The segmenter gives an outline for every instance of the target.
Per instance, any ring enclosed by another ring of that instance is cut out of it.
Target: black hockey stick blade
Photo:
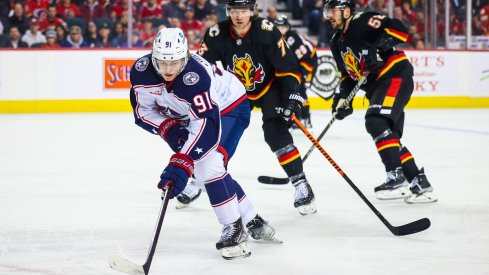
[[[428,218],[424,218],[419,220],[418,220],[401,226],[389,228],[393,234],[397,236],[401,236],[408,235],[423,231],[429,228],[431,224],[430,220]]]
[[[279,178],[267,176],[259,176],[258,179],[259,182],[264,184],[281,185],[287,184],[289,182],[289,178]]]

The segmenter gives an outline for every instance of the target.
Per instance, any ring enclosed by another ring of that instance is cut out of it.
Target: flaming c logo
[[[228,66],[227,70],[237,76],[244,85],[247,91],[251,91],[255,89],[255,83],[262,83],[264,78],[265,74],[260,63],[258,67],[254,65],[250,55],[246,54],[244,58],[238,58],[235,54],[233,57],[233,67],[232,69]]]
[[[346,53],[342,53],[342,58],[345,65],[347,71],[351,78],[355,80],[359,80],[362,76],[362,72],[366,71],[366,68],[364,62],[364,56],[360,55],[360,58],[357,58],[350,48],[347,48],[347,52]]]

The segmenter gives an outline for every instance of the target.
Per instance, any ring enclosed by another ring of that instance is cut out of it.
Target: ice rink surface
[[[316,195],[317,215],[300,216],[293,206],[293,189],[292,185],[272,186],[257,183],[258,175],[285,176],[263,139],[260,113],[254,111],[250,127],[246,132],[230,165],[230,172],[242,185],[259,213],[275,227],[284,244],[264,244],[250,239],[251,257],[232,261],[223,260],[214,246],[222,231],[205,194],[189,208],[176,210],[174,201],[170,202],[150,274],[405,274],[489,274],[489,183],[487,170],[489,166],[489,110],[440,110],[408,110],[403,141],[413,154],[419,167],[423,165],[440,201],[434,204],[408,205],[401,201],[380,201],[375,198],[373,188],[385,180],[385,173],[371,138],[364,129],[363,111],[359,110],[346,120],[335,122],[321,143],[325,149],[382,214],[394,225],[398,226],[425,217],[431,218],[432,226],[427,231],[403,237],[393,236],[352,189],[319,152],[315,151],[305,163],[305,171]],[[0,274],[121,274],[110,269],[106,259],[111,255],[118,255],[142,264],[146,257],[161,202],[156,184],[171,154],[166,144],[156,136],[150,135],[135,125],[131,113],[113,114],[68,114],[0,115]],[[313,123],[316,137],[331,119],[328,111],[313,111]],[[312,143],[303,135],[293,135],[303,155]]]

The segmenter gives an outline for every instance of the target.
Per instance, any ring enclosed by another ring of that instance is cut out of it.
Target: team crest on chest
[[[188,85],[192,85],[196,84],[199,80],[200,78],[198,74],[194,72],[188,72],[183,76],[183,80],[184,84]]]
[[[235,75],[244,85],[247,91],[251,91],[255,89],[255,83],[262,83],[265,77],[265,73],[261,64],[255,65],[250,55],[246,53],[244,58],[241,58],[236,55],[233,56],[233,68],[227,67],[227,70]]]
[[[359,54],[359,57],[356,56],[351,49],[352,48],[347,47],[347,51],[345,52],[341,52],[342,58],[348,73],[353,80],[358,80],[362,77],[362,72],[366,72],[365,61],[365,54]]]
[[[149,59],[146,57],[142,57],[144,58],[139,59],[135,65],[135,67],[137,71],[141,71],[141,72],[145,70],[147,67],[149,63]]]

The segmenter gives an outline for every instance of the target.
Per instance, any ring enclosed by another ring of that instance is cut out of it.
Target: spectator
[[[50,28],[55,28],[59,26],[63,26],[66,30],[67,26],[66,23],[62,19],[57,16],[57,10],[55,5],[49,5],[48,7],[47,14],[41,13],[41,15],[39,19],[40,21],[40,31],[44,31]]]
[[[104,48],[113,47],[113,45],[111,43],[111,38],[110,40],[111,35],[111,31],[110,27],[107,23],[103,23],[105,24],[101,25],[99,30],[98,31],[98,43],[95,44],[95,47],[100,48]]]
[[[487,36],[489,36],[489,3],[481,8],[479,13],[482,35]]]
[[[120,0],[117,2],[113,3],[110,9],[110,15],[109,17],[114,21],[115,21],[119,20],[122,16],[123,12],[127,12],[129,5],[128,0]],[[132,9],[133,14],[136,14],[136,10],[134,5],[133,4]]]
[[[386,15],[388,14],[388,10],[386,5],[385,0],[375,0],[371,2],[369,6],[370,8],[371,9],[383,14]]]
[[[191,29],[187,31],[187,36],[186,34],[188,45],[189,50],[198,50],[198,49],[200,46],[200,40],[194,30]]]
[[[30,29],[26,31],[26,32],[22,37],[22,41],[27,43],[30,48],[34,43],[46,43],[46,38],[39,30],[39,21],[37,18],[33,17],[30,22]]]
[[[144,43],[143,42],[140,38],[140,34],[138,32],[134,32],[132,38],[132,47],[135,48],[142,48],[144,47]],[[122,42],[120,46],[123,47],[127,48],[128,46],[127,38],[126,40]]]
[[[70,28],[70,31],[68,37],[64,40],[60,42],[60,46],[64,48],[85,48],[88,46],[82,35],[82,31],[80,27],[75,25]]]
[[[403,12],[407,19],[408,20],[411,22],[414,22],[416,19],[414,11],[411,8],[411,3],[409,1],[405,0],[402,4],[402,6]]]
[[[87,30],[85,36],[85,40],[88,47],[92,48],[96,46],[99,42],[98,37],[98,30],[97,26],[93,21],[89,21],[87,25]]]
[[[318,0],[314,1],[314,7],[310,8],[306,18],[309,20],[308,25],[309,34],[316,35],[319,33],[319,28],[321,24],[321,22],[323,18],[323,1],[321,0]]]
[[[169,23],[170,27],[175,28],[180,28],[181,26],[181,22],[179,18],[177,17],[170,17],[172,18],[168,18]]]
[[[8,18],[14,14],[14,7],[17,1],[15,0],[9,0],[5,1],[0,1],[0,18],[5,17],[3,18]]]
[[[186,8],[184,3],[180,0],[171,0],[170,3],[164,4],[163,7],[163,13],[167,18],[171,18],[176,17],[180,19],[183,19],[183,15]]]
[[[277,9],[274,5],[272,5],[268,7],[266,11],[267,11],[267,19],[272,22],[276,19],[278,14]]]
[[[425,49],[425,45],[423,40],[421,39],[419,39],[415,41],[414,44],[414,48],[418,50],[423,50]]]
[[[113,47],[121,47],[121,44],[125,41],[127,41],[127,36],[126,34],[123,26],[122,23],[118,22],[114,25],[114,31],[112,35],[112,38],[111,43]]]
[[[10,27],[15,26],[16,26],[18,30],[22,35],[29,27],[29,22],[24,12],[23,4],[19,3],[15,3],[13,13],[13,15],[9,17],[9,23]]]
[[[205,24],[204,28],[207,29],[212,26],[218,23],[219,20],[218,17],[217,13],[215,9],[212,9],[206,18],[204,24]]]
[[[60,43],[66,39],[67,37],[67,30],[64,26],[60,25],[59,25],[55,27],[55,30],[57,34],[57,42]]]
[[[2,47],[18,49],[16,48],[28,48],[28,44],[22,41],[21,40],[21,34],[19,28],[15,25],[14,25],[10,27],[9,34],[9,40],[5,42],[5,43]]]
[[[139,11],[139,20],[149,19],[154,18],[163,18],[163,11],[159,5],[157,5],[157,1],[155,0],[147,0],[147,2],[141,6],[140,10]]]
[[[193,7],[188,5],[184,14],[184,19],[181,23],[181,28],[186,36],[188,30],[192,29],[192,30],[196,31],[197,35],[199,36],[203,33],[204,29],[204,23],[195,19],[194,17],[195,13]]]
[[[86,0],[84,5],[82,6],[80,10],[81,16],[86,22],[93,21],[98,18],[107,17],[107,15],[105,9],[95,0]]]
[[[56,7],[57,13],[60,17],[64,19],[69,18],[68,16],[71,16],[76,17],[81,16],[80,10],[79,10],[78,6],[72,3],[71,4],[71,0],[60,0],[59,4]]]
[[[409,26],[409,21],[404,15],[403,10],[401,6],[395,6],[393,10],[393,18],[397,19],[403,23],[406,27]]]
[[[152,46],[154,38],[155,38],[157,33],[155,32],[153,28],[153,24],[151,20],[149,19],[145,19],[147,20],[143,20],[143,24],[140,37],[145,47],[149,47]]]
[[[49,5],[49,0],[27,0],[25,3],[25,12],[27,17],[33,16],[38,17],[40,12],[47,9]]]
[[[59,44],[56,42],[57,34],[55,30],[53,29],[48,29],[45,34],[47,42],[42,47],[42,48],[53,49],[57,49],[61,48]]]
[[[196,0],[195,5],[194,3],[193,7],[195,11],[195,19],[199,20],[200,21],[204,21],[209,13],[216,8],[216,7],[207,0]]]

